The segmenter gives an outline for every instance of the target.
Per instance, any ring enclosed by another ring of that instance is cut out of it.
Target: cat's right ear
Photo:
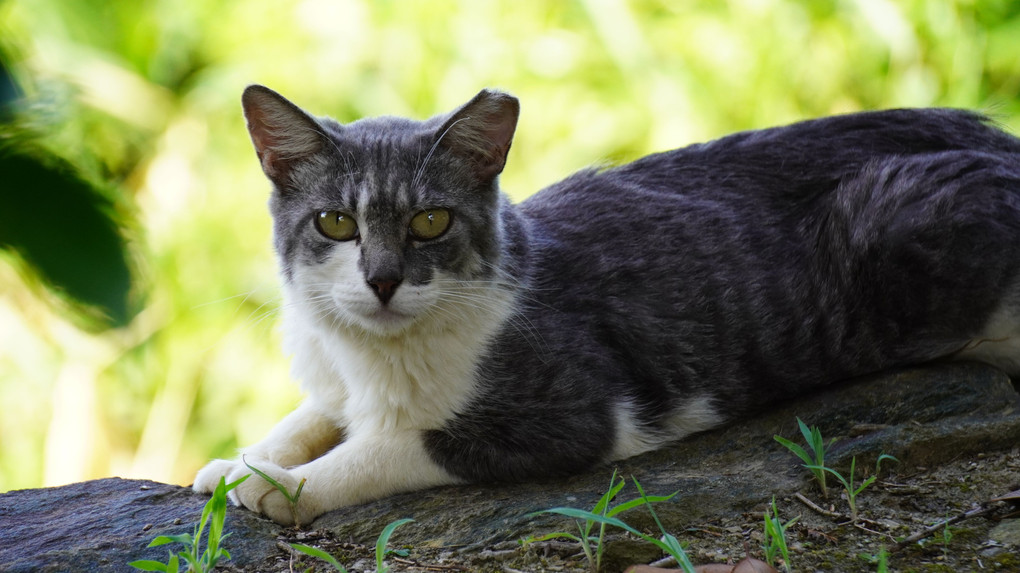
[[[242,104],[249,133],[264,172],[272,181],[281,183],[285,181],[294,163],[310,157],[321,151],[325,142],[319,124],[309,115],[281,95],[261,85],[249,85],[242,94]]]

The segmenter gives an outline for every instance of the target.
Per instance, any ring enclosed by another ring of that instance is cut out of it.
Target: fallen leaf
[[[735,570],[733,565],[723,564],[710,564],[697,566],[694,569],[696,573],[733,573]]]
[[[764,562],[756,559],[746,558],[738,563],[733,569],[731,573],[779,573],[776,569]]]
[[[735,565],[721,564],[710,564],[695,566],[694,573],[779,573],[778,571],[764,562],[756,559],[746,558]],[[626,569],[624,573],[680,573],[683,569],[663,569],[646,565],[635,565]]]

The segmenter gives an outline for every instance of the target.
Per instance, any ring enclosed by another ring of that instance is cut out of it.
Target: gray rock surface
[[[179,544],[147,549],[148,543],[157,536],[190,533],[200,518],[207,497],[195,494],[188,488],[148,481],[108,478],[59,487],[16,491],[0,494],[0,571],[21,573],[97,571],[136,571],[127,563],[140,559],[167,560],[168,548],[180,549]],[[233,533],[226,543],[233,557],[232,562],[240,567],[259,563],[265,555],[275,552],[278,526],[247,511],[231,507],[228,511],[226,530]]]
[[[686,440],[670,448],[627,460],[615,466],[621,476],[635,476],[651,495],[679,492],[672,502],[656,505],[659,516],[677,528],[696,521],[750,510],[771,497],[804,489],[808,478],[798,459],[772,440],[776,433],[800,442],[795,417],[820,427],[826,438],[839,437],[826,463],[841,467],[854,455],[860,464],[872,464],[880,451],[897,456],[901,462],[898,469],[937,464],[965,455],[1008,448],[1020,443],[1020,396],[1007,376],[990,367],[957,362],[892,373],[840,386]],[[167,548],[145,549],[155,535],[191,532],[207,499],[181,487],[151,482],[112,478],[59,487],[0,493],[0,571],[133,571],[126,563],[138,559],[166,560]],[[546,483],[481,485],[441,488],[396,496],[326,514],[309,527],[329,530],[338,538],[371,544],[386,524],[401,517],[413,517],[417,523],[400,528],[400,542],[417,546],[461,547],[470,551],[562,528],[564,519],[534,511],[558,506],[591,507],[608,487],[613,467],[604,467],[572,479]],[[247,511],[230,508],[225,529],[233,534],[225,544],[233,556],[231,563],[241,570],[253,570],[268,557],[277,554],[279,527]],[[627,521],[639,527],[647,525],[636,512]],[[626,499],[636,495],[633,486],[628,486]]]

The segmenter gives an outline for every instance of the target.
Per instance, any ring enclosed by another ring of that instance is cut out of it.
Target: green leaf
[[[215,489],[212,497],[207,504],[207,508],[211,508],[210,512],[212,517],[207,538],[207,550],[211,552],[214,561],[220,542],[226,514],[226,487],[225,478],[221,476],[219,483]],[[205,517],[203,513],[203,522]]]
[[[583,540],[575,535],[565,532],[555,532],[536,537],[534,536],[530,536],[519,541],[522,545],[526,545],[532,543],[562,538],[571,540],[579,543]]]
[[[876,481],[877,477],[873,475],[868,478],[862,482],[858,488],[854,492],[854,496],[860,493],[869,486]]]
[[[181,543],[186,545],[190,545],[193,543],[193,539],[191,535],[187,533],[177,535],[167,536],[162,535],[155,538],[151,541],[147,547],[155,547],[165,545],[171,543]]]
[[[574,518],[584,519],[615,526],[639,536],[643,535],[642,533],[628,525],[624,522],[614,517],[604,516],[584,510],[574,508],[562,507],[544,510],[536,513],[552,513]]]
[[[820,437],[820,431],[817,430],[817,426],[815,429],[810,429],[798,416],[796,419],[800,430],[805,440],[806,444],[811,445],[817,443],[817,438]]]
[[[895,457],[891,455],[883,453],[879,455],[876,461],[875,473],[876,475],[880,473],[880,466],[882,462],[886,460],[890,460],[899,464],[899,460]]]
[[[248,474],[243,476],[237,480],[229,484],[226,484],[225,489],[225,493],[232,490],[248,479],[252,475]]]
[[[601,497],[592,510],[594,513],[605,514],[608,505],[622,489],[625,485],[626,481],[621,478],[617,484],[616,480],[617,474],[615,469],[611,478],[611,487]]]
[[[119,228],[119,217],[109,199],[81,176],[69,163],[41,150],[14,149],[10,144],[0,147],[0,171],[3,175],[4,192],[0,194],[0,248],[16,252],[51,290],[65,297],[78,312],[86,326],[103,328],[125,326],[135,312],[129,303],[132,284],[125,243]]]
[[[321,549],[302,544],[292,543],[289,545],[294,549],[309,556],[324,560],[335,568],[339,573],[348,573],[346,569],[331,555]]]
[[[837,471],[831,468],[825,466],[811,465],[806,466],[809,469],[822,471],[830,473],[835,476],[848,491],[852,490],[851,486],[848,482],[844,476]]]
[[[263,471],[251,465],[245,460],[242,458],[243,464],[283,494],[286,499],[294,506],[297,502],[303,487],[304,479],[299,485],[295,493],[291,494],[286,487]]]
[[[881,547],[878,556],[878,564],[877,573],[888,573],[888,555],[885,548]]]
[[[128,564],[130,566],[143,571],[150,571],[167,572],[167,565],[158,561],[150,560],[136,560],[138,561],[133,561]]]
[[[385,548],[389,541],[389,539],[398,526],[413,522],[415,520],[408,518],[396,520],[390,523],[384,528],[376,542],[376,549],[375,549],[377,569],[378,573],[385,573],[389,569],[383,566],[383,561],[385,554]]]
[[[774,435],[775,440],[799,457],[806,464],[813,464],[814,460],[801,446],[779,435]]]
[[[668,501],[677,495],[678,491],[666,496],[649,496],[646,498],[638,498],[619,504],[608,511],[606,515],[613,516],[623,512],[643,505],[646,503],[656,503]]]
[[[655,544],[674,557],[686,573],[694,573],[694,567],[676,538],[667,532],[659,519],[641,485],[637,479],[632,476],[632,480],[638,490],[642,500],[643,500],[663,536],[663,541],[655,540]],[[649,539],[648,535],[643,538]]]

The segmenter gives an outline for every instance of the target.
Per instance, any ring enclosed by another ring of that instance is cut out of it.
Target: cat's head
[[[485,90],[454,112],[422,121],[388,117],[370,118],[343,125],[329,119],[314,118],[269,88],[252,85],[245,90],[242,101],[249,132],[264,172],[275,187],[269,204],[274,220],[275,243],[291,303],[305,304],[323,324],[385,335],[397,334],[418,322],[443,319],[455,307],[472,301],[477,286],[496,281],[501,253],[500,200],[497,179],[505,164],[519,112],[518,100],[507,94]]]

